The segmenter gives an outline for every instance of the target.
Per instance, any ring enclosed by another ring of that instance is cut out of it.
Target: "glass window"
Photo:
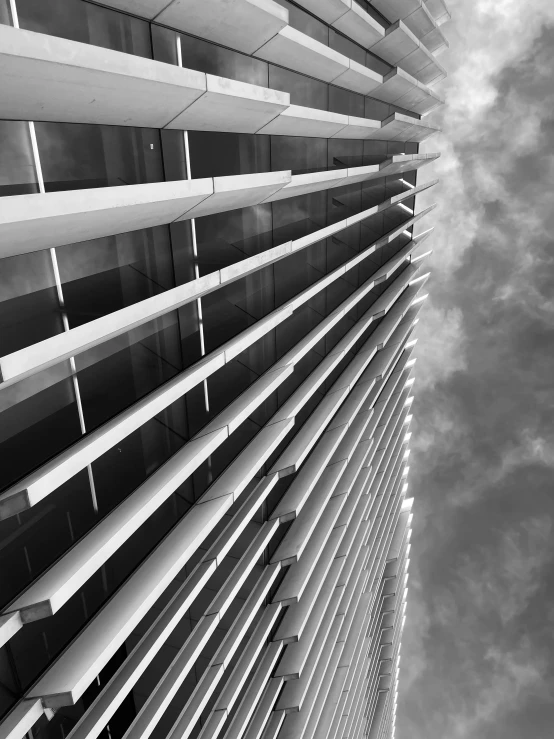
[[[247,208],[234,210],[195,219],[199,268],[201,276],[207,274],[271,248],[273,244],[272,223],[272,209],[270,204],[263,204]]]
[[[192,178],[198,178],[267,172],[276,169],[270,161],[270,137],[264,135],[218,132],[190,131],[188,135]]]
[[[336,113],[359,117],[364,117],[364,97],[360,94],[337,87],[333,85],[329,85],[329,110]]]
[[[119,12],[80,0],[16,0],[20,27],[24,29],[47,34],[141,56],[151,58],[150,30],[148,22]]]
[[[353,167],[367,165],[371,163],[363,158],[363,154],[364,142],[360,140],[342,139],[329,139],[328,152],[328,162],[329,166],[340,167]]]
[[[366,96],[365,99],[365,117],[371,119],[381,121],[385,119],[391,114],[392,110],[390,105],[382,101]]]
[[[63,331],[63,327],[50,254],[47,250],[3,259],[0,272],[0,332],[2,339],[2,356],[43,340]]]
[[[66,311],[70,329],[99,317],[141,301],[174,287],[174,277],[168,226],[160,226],[73,244],[57,248],[56,252]]]
[[[37,140],[46,191],[116,186],[164,181],[159,130],[154,129],[82,124],[40,122],[35,124]]]
[[[183,365],[181,354],[180,329],[177,311],[173,311],[86,351],[75,358],[77,369],[86,430],[91,430],[141,398],[180,371]]]
[[[328,86],[327,84],[298,73],[273,65],[269,65],[269,87],[271,88],[290,93],[290,100],[291,104],[315,108],[323,110],[328,110]]]
[[[275,308],[273,285],[273,266],[269,266],[235,282],[221,288],[203,298],[202,303],[205,337],[206,351],[209,352],[235,336],[266,315]]]
[[[381,59],[377,56],[373,54],[369,51],[366,52],[365,66],[377,73],[384,76],[390,72],[394,68],[392,66]]]
[[[291,170],[293,175],[324,170],[328,167],[327,154],[327,139],[283,136],[271,136],[271,163],[273,171],[286,170]]]
[[[329,46],[336,51],[361,64],[366,65],[366,50],[350,39],[339,33],[331,27],[329,30]]]
[[[0,484],[3,488],[8,486],[40,464],[67,447],[81,435],[73,384],[70,378],[66,378],[34,393],[30,396],[21,398],[19,384],[0,390],[0,401],[2,409],[0,413],[0,456],[3,460]]]
[[[7,25],[13,25],[12,21],[9,3],[9,0],[0,0],[0,23]]]
[[[201,39],[183,34],[178,34],[168,29],[152,24],[152,36],[154,55],[155,59],[169,63],[177,64],[176,39],[180,35],[182,66],[186,68],[193,69],[203,72],[262,86],[268,87],[268,64],[262,61]]]
[[[34,163],[28,124],[23,121],[0,121],[0,196],[9,196],[39,192]]]
[[[297,239],[327,226],[327,197],[324,191],[278,201],[272,203],[275,238],[275,243],[283,243],[288,240]]]

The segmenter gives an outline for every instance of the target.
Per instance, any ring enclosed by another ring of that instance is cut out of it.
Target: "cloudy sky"
[[[442,158],[424,176],[442,178],[433,195],[441,210],[433,216],[436,226],[429,301],[420,320],[410,479],[411,492],[416,499],[406,626],[402,647],[397,739],[550,739],[554,736],[554,0],[447,0],[455,20],[444,27],[452,47],[439,58],[450,74],[441,87],[448,104],[430,118],[443,127],[443,134],[425,143],[424,151],[442,151]],[[419,210],[430,201],[420,197]]]

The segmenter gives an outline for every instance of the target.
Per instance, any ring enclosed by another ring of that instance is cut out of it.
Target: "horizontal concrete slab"
[[[311,76],[329,83],[334,80],[349,67],[349,59],[345,56],[290,26],[286,26],[267,43],[256,51],[256,56],[268,61]]]
[[[156,22],[246,53],[251,54],[279,32],[288,22],[288,11],[277,3],[267,0],[209,0],[173,0],[155,16]],[[135,13],[132,0],[130,11]]]
[[[92,45],[0,25],[0,62],[2,69],[0,80],[0,96],[2,100],[2,117],[20,120],[58,121],[162,128],[206,92],[206,74]]]
[[[348,0],[349,9],[331,25],[346,36],[352,39],[365,48],[370,48],[373,44],[382,39],[385,33],[385,29],[383,25],[379,23],[371,16],[354,0]]]
[[[446,76],[446,72],[433,56],[405,24],[399,20],[388,28],[383,39],[374,44],[371,48],[372,52],[393,66],[398,66],[424,84],[432,84],[438,82]]]
[[[377,89],[383,82],[383,77],[379,74],[352,59],[348,59],[348,68],[344,70],[336,77],[332,80],[334,84],[341,86],[358,93],[365,95],[371,94],[373,90]]]
[[[214,178],[214,187],[212,196],[204,202],[200,203],[176,220],[186,220],[212,214],[251,206],[262,202],[287,184],[291,182],[291,176],[290,171],[280,171],[246,175],[238,175]]]
[[[291,105],[256,133],[263,134],[328,138],[336,135],[348,125],[349,121],[348,116],[308,107]]]
[[[417,119],[396,112],[381,122],[381,133],[384,139],[394,141],[411,141],[420,142],[425,140],[435,133],[440,132],[440,128],[424,124],[418,119]],[[381,138],[377,135],[372,138]]]
[[[385,102],[392,103],[421,115],[427,114],[444,103],[444,99],[425,85],[398,67],[385,75],[383,84],[372,93],[374,97]]]
[[[267,199],[271,202],[288,198],[331,188],[339,187],[347,183],[348,169],[338,169],[292,176],[292,181],[276,193]]]
[[[338,132],[334,134],[333,138],[365,139],[376,138],[381,129],[381,122],[376,120],[351,116],[348,116],[348,125]]]
[[[213,178],[195,180],[154,183],[13,196],[0,198],[0,258],[7,257],[133,230],[147,228],[172,222],[215,193]]]
[[[289,107],[290,101],[290,94],[263,87],[207,74],[207,91],[166,127],[172,129],[217,131],[255,133],[263,126]]]

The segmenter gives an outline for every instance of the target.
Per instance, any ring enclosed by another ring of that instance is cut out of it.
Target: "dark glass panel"
[[[369,51],[367,51],[366,54],[365,66],[377,73],[384,76],[390,72],[394,68],[392,66],[380,58]]]
[[[165,180],[170,181],[183,180],[187,179],[187,165],[183,131],[177,130],[169,130],[165,129],[160,131]]]
[[[35,169],[28,123],[23,121],[0,121],[0,196],[11,196],[39,192]]]
[[[175,286],[169,230],[165,225],[150,229],[145,229],[59,247],[56,251],[65,307],[70,329],[163,292]]]
[[[84,124],[50,123],[42,122],[35,125],[38,145],[46,191],[116,186],[164,181],[159,130],[152,129]]]
[[[268,86],[268,67],[267,63],[201,39],[183,34],[178,34],[168,29],[152,24],[152,35],[154,58],[167,63],[177,64],[177,51],[176,38],[180,35],[181,41],[181,55],[183,67],[266,87]]]
[[[387,158],[388,142],[384,141],[375,141],[367,140],[363,142],[363,148],[364,164],[380,163]]]
[[[46,250],[3,259],[0,272],[0,333],[2,341],[2,355],[6,355],[48,338],[63,331],[63,325],[50,253]]]
[[[367,118],[382,121],[386,119],[392,112],[392,107],[386,103],[367,96],[365,98],[365,111],[364,116]]]
[[[202,276],[269,249],[274,245],[272,230],[272,206],[263,204],[242,209],[233,210],[200,218],[195,220],[199,270]]]
[[[75,441],[81,434],[72,379],[66,378],[28,397],[20,398],[18,384],[0,390],[0,401],[3,409],[0,413],[0,456],[3,460],[0,484],[4,488]],[[40,383],[40,376],[35,380]]]
[[[273,171],[286,170],[291,170],[293,175],[319,171],[327,168],[327,139],[283,136],[271,136],[271,164]]]
[[[328,86],[327,84],[298,73],[273,65],[269,65],[269,87],[285,92],[289,92],[291,104],[305,106],[324,110],[328,110]]]
[[[285,8],[289,11],[289,25],[325,45],[329,45],[329,28],[324,22],[313,16],[296,6],[286,0],[276,0],[277,3]]]
[[[329,110],[336,113],[358,117],[364,117],[364,97],[360,94],[331,85],[329,87]],[[337,139],[330,139],[331,142]]]
[[[202,305],[204,321],[206,351],[208,352],[232,338],[274,309],[273,267],[272,265],[226,286],[202,299]]]
[[[329,46],[336,51],[357,62],[365,66],[366,62],[366,50],[350,39],[339,33],[335,29],[331,28],[329,30]]]
[[[273,219],[276,238],[276,243],[283,243],[288,240],[302,237],[327,226],[327,197],[325,191],[315,193],[274,202],[273,206]]]
[[[86,428],[90,431],[139,399],[179,372],[182,366],[180,334],[177,313],[173,311],[117,337],[90,349],[76,357],[76,363]]]
[[[20,27],[25,29],[141,56],[151,58],[151,50],[149,26],[148,22],[119,12],[80,0],[16,0]]]
[[[341,168],[346,167],[366,166],[372,163],[363,157],[364,151],[364,142],[360,140],[338,139],[329,139],[328,146],[328,165]]]
[[[251,174],[271,171],[278,169],[270,164],[270,137],[264,135],[212,132],[190,131],[188,135],[192,178],[197,178]]]

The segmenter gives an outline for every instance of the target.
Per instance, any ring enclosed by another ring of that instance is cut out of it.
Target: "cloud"
[[[450,72],[442,87],[448,104],[432,120],[444,130],[425,144],[424,151],[441,151],[441,158],[424,170],[422,179],[440,177],[440,185],[418,197],[418,211],[437,200],[433,221],[430,296],[419,321],[410,486],[415,498],[408,614],[403,640],[397,730],[397,739],[517,739],[526,734],[536,739],[550,738],[554,711],[549,685],[554,683],[554,579],[551,550],[554,509],[551,472],[554,465],[554,151],[554,3],[550,0],[449,0],[454,22],[443,28],[452,45],[440,61]]]

